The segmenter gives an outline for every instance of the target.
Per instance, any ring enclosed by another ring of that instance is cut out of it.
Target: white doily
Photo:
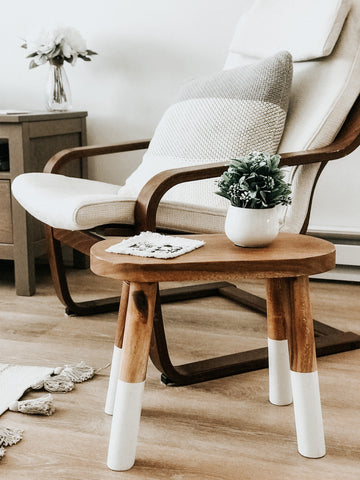
[[[128,238],[106,249],[107,252],[132,255],[144,257],[151,257],[165,259],[174,258],[189,252],[203,246],[205,242],[188,238],[176,237],[161,234],[153,232],[143,232],[136,236]]]

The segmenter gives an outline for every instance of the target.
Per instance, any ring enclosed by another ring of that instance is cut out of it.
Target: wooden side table
[[[0,136],[2,167],[0,174],[0,200],[2,207],[0,211],[0,259],[14,260],[16,292],[19,295],[32,295],[35,291],[35,257],[46,253],[46,246],[41,226],[39,222],[28,215],[25,211],[11,196],[11,181],[21,173],[42,171],[45,164],[54,154],[63,149],[77,146],[86,145],[86,120],[87,112],[72,112],[34,112],[23,114],[0,115]],[[81,162],[75,162],[66,170],[67,174],[74,176],[86,176],[86,165]],[[8,167],[3,168],[6,163],[4,157],[4,151],[8,151]]]
[[[105,412],[113,414],[108,455],[108,467],[114,470],[127,470],[134,465],[137,439],[141,413],[141,401],[145,380],[158,284],[159,281],[234,280],[242,278],[261,278],[267,281],[269,368],[269,397],[271,402],[277,405],[294,404],[298,451],[305,457],[318,458],[325,455],[325,446],[316,358],[312,315],[310,305],[308,276],[330,270],[335,267],[335,248],[330,242],[307,236],[283,233],[268,248],[248,249],[234,246],[224,235],[192,235],[194,239],[204,240],[207,244],[199,249],[174,259],[164,260],[109,253],[105,251],[109,246],[119,242],[121,238],[102,241],[91,248],[91,269],[96,274],[124,281],[114,348],[114,353]]]

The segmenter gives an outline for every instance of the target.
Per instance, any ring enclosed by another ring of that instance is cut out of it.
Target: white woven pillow
[[[292,77],[292,58],[288,52],[283,51],[274,56],[249,65],[217,73],[211,76],[194,80],[183,87],[176,102],[166,111],[157,128],[148,150],[141,164],[119,191],[120,197],[131,194],[136,196],[146,182],[158,172],[178,167],[222,161],[257,150],[272,153],[276,152],[282,136],[287,110]],[[216,188],[212,179],[199,182],[179,185],[166,194],[163,200],[167,201],[207,206],[211,208],[224,208],[223,199],[213,193]]]

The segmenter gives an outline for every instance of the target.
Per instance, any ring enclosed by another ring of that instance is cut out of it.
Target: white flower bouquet
[[[36,39],[26,41],[21,47],[29,50],[30,52],[27,58],[31,58],[29,69],[37,67],[48,62],[54,65],[61,66],[66,61],[72,65],[76,64],[78,58],[86,61],[90,61],[92,55],[98,54],[91,50],[87,49],[85,40],[76,29],[69,27],[65,28],[58,28],[51,32],[44,32]]]

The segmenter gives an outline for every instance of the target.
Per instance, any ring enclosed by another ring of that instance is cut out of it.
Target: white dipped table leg
[[[139,427],[141,414],[143,390],[145,382],[135,383],[129,383],[118,380],[116,395],[114,403],[114,411],[111,428],[108,453],[107,464],[110,469],[118,471],[128,470],[134,465]]]
[[[157,288],[157,283],[134,283],[130,284],[121,356],[119,379],[117,385],[109,443],[107,464],[110,469],[120,471],[129,469],[134,465],[141,413],[142,399],[149,353]]]
[[[105,413],[111,415],[113,414],[114,404],[118,381],[121,361],[123,337],[124,333],[129,293],[129,282],[123,282],[118,318],[113,351],[110,375],[106,400],[105,405]]]
[[[309,294],[309,283],[307,277],[298,277],[291,280],[291,308],[292,316],[290,324],[290,362],[294,409],[298,448],[299,454],[311,458],[319,458],[324,456],[326,452],[323,425],[317,367],[313,323]]]
[[[289,280],[285,278],[276,278],[267,280],[267,318],[268,340],[269,381],[269,401],[276,405],[288,405],[292,403],[292,394],[290,374],[290,369],[289,352],[287,336],[287,324],[291,314],[289,310],[290,301],[289,298]]]
[[[290,373],[290,369],[288,345],[288,340],[275,340],[268,338],[269,377],[269,400],[272,404],[281,406],[292,404],[292,393]]]
[[[319,386],[318,373],[317,371],[305,373],[291,371],[291,376],[294,404],[294,409],[296,429],[297,434],[298,450],[301,455],[311,458],[319,458],[324,456],[326,452],[322,416]]]
[[[122,349],[114,345],[113,352],[109,381],[107,394],[105,406],[105,413],[109,415],[113,414],[114,405],[117,388],[120,368],[121,358]]]

